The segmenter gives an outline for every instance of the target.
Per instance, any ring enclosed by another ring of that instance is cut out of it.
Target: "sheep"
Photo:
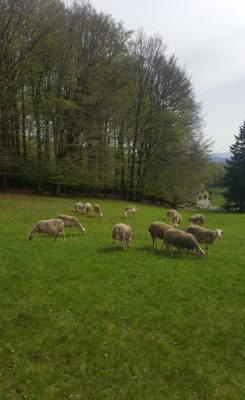
[[[164,221],[169,218],[172,218],[173,222],[173,226],[177,228],[180,224],[181,226],[182,220],[182,215],[175,210],[174,209],[172,210],[167,211],[166,215],[163,217],[163,221]]]
[[[58,236],[63,236],[63,240],[65,240],[64,226],[64,222],[60,219],[58,218],[54,218],[56,219],[42,220],[38,221],[38,222],[33,228],[30,232],[27,239],[32,240],[33,238],[35,233],[46,233],[50,235],[54,235],[56,240]]]
[[[128,206],[128,208],[127,206],[124,212],[124,217],[127,217],[129,215],[135,215],[137,211],[136,207],[132,206]]]
[[[88,214],[92,212],[92,207],[91,203],[85,203],[82,210],[84,214],[88,215]]]
[[[208,244],[212,244],[216,238],[221,238],[223,231],[220,229],[213,230],[208,229],[195,225],[190,225],[186,230],[186,232],[190,233],[197,239],[198,243],[205,243],[205,250],[209,249],[208,248]]]
[[[77,202],[75,205],[75,209],[78,213],[82,211],[84,206],[85,205],[81,202]]]
[[[157,246],[156,239],[158,238],[163,239],[163,245],[164,243],[164,232],[169,229],[175,229],[170,225],[166,224],[162,222],[156,221],[155,221],[151,223],[148,229],[149,233],[150,232],[152,239],[153,250],[155,247],[158,248]]]
[[[189,223],[190,225],[193,224],[203,225],[205,220],[205,218],[203,214],[196,214],[192,216],[189,219]]]
[[[166,214],[163,218],[163,220],[165,220],[169,218],[169,217],[173,217],[179,213],[177,211],[173,209],[173,210],[166,211],[168,212]]]
[[[187,233],[183,231],[176,229],[169,229],[164,232],[164,238],[166,245],[166,249],[172,249],[172,246],[176,247],[179,251],[179,249],[193,250],[197,256],[201,258],[205,257],[205,250],[201,249],[196,239],[191,233]]]
[[[173,218],[173,226],[176,227],[180,226],[182,222],[182,215],[179,213],[178,213],[174,215]]]
[[[119,223],[115,225],[112,232],[112,238],[114,241],[114,250],[116,245],[116,240],[122,241],[122,246],[124,251],[127,249],[125,248],[129,248],[132,240],[132,230],[130,226],[122,223]]]
[[[73,228],[73,230],[76,226],[80,231],[82,235],[83,234],[85,233],[85,229],[82,225],[78,220],[76,217],[71,216],[67,215],[60,214],[55,217],[60,219],[64,222],[64,226],[67,227]]]
[[[101,208],[99,204],[94,204],[93,209],[94,209],[94,213],[100,215],[98,216],[103,217],[103,214]]]

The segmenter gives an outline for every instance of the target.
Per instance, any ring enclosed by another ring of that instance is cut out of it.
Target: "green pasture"
[[[71,234],[67,228],[65,242],[37,234],[32,241],[27,241],[27,234],[38,220],[51,218],[60,213],[75,215],[74,206],[75,201],[99,202],[92,199],[70,199],[8,194],[0,194],[0,338],[0,400],[15,400],[20,399],[43,400],[78,399],[87,400],[187,400],[208,399],[232,400],[245,399],[245,256],[244,236],[245,215],[205,212],[206,226],[212,228],[221,228],[225,235],[209,247],[209,255],[205,260],[197,259],[194,254],[174,253],[170,255],[161,250],[153,252],[148,227],[153,220],[161,220],[166,210],[161,208],[137,204],[138,215],[126,219],[133,229],[132,247],[124,253],[118,243],[115,252],[112,245],[111,234],[114,223],[125,221],[122,215],[127,202],[104,200],[99,201],[104,214],[104,218],[78,216],[87,231],[85,236]],[[187,226],[188,217],[196,212],[180,210],[183,216],[183,229]]]

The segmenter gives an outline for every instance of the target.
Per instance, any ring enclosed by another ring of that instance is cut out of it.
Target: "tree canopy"
[[[1,185],[27,185],[40,191],[48,188],[57,192],[66,190],[94,194],[117,192],[121,197],[133,199],[151,198],[172,201],[181,201],[191,197],[205,181],[207,174],[209,143],[205,139],[202,132],[201,108],[195,97],[191,82],[184,69],[179,66],[176,57],[166,55],[166,48],[160,36],[147,37],[143,31],[128,32],[121,23],[115,22],[111,16],[96,11],[89,2],[75,2],[67,8],[61,0],[41,0],[19,1],[7,0],[0,3],[0,91],[0,140],[1,158],[0,167]]]
[[[245,120],[239,128],[239,135],[235,135],[235,142],[230,148],[231,155],[231,159],[227,161],[225,182],[228,189],[225,195],[228,202],[233,202],[238,207],[240,211],[245,211]]]

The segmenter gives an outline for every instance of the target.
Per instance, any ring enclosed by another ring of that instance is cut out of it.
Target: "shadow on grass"
[[[155,249],[151,248],[153,247],[145,246],[135,246],[136,249],[140,251],[146,252],[155,256],[167,258],[172,259],[187,259],[197,256],[193,253],[188,253],[184,251],[177,251],[169,252],[161,248]]]
[[[125,253],[131,250],[129,249],[128,249],[124,251],[122,247],[120,246],[116,246],[115,248],[112,246],[104,248],[98,250],[98,252],[104,253],[106,254],[110,254],[108,253],[112,254],[115,253],[119,251],[123,253]]]
[[[152,254],[154,256],[171,259],[188,259],[194,257],[196,257],[194,253],[190,253],[188,254],[185,252],[179,252],[175,251],[171,253],[161,249],[155,250],[154,248],[154,250],[148,246],[133,246],[129,248],[124,251],[122,247],[117,245],[115,249],[113,246],[112,244],[112,246],[103,248],[97,251],[106,254],[112,254],[118,252],[125,253],[129,252],[138,251],[142,253]]]
[[[77,213],[76,211],[72,210],[70,210],[70,214],[76,216],[77,218],[82,217],[90,218],[93,219],[97,219],[102,218],[94,214]]]
[[[26,236],[26,240],[30,241],[30,242],[35,240],[36,239],[41,240],[45,240],[43,241],[49,240],[49,241],[53,239],[53,241],[63,240],[63,238],[62,236],[58,236],[55,240],[55,236],[53,235],[39,233],[34,236],[32,240],[29,240],[28,236]],[[65,232],[65,238],[78,237],[82,237],[86,236],[80,233]]]

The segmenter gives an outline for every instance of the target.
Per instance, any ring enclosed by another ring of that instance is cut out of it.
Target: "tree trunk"
[[[20,158],[21,154],[20,145],[20,136],[19,119],[19,112],[18,110],[16,101],[14,101],[13,108],[13,115],[14,127],[15,145],[15,152],[17,157]]]
[[[24,92],[24,88],[22,85],[21,91],[21,95],[22,113],[22,137],[23,155],[24,159],[27,159],[27,151],[26,134],[26,116],[25,105]]]

